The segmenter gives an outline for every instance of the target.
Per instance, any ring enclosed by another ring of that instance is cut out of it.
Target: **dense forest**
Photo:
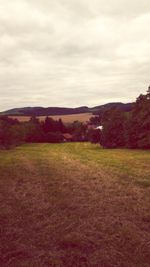
[[[65,125],[60,118],[58,121],[53,120],[52,118],[46,117],[44,121],[40,121],[39,119],[34,116],[32,116],[28,122],[20,122],[16,119],[12,119],[6,116],[0,116],[0,148],[4,148],[6,149],[24,143],[41,142],[56,143],[60,143],[66,141],[65,134],[68,133],[70,137],[68,140],[71,141],[90,141],[93,143],[99,143],[105,148],[117,148],[122,147],[135,148],[150,149],[150,87],[145,95],[141,94],[133,105],[131,111],[121,110],[115,107],[102,111],[94,117],[93,116],[87,124],[76,121],[72,123]],[[102,125],[102,129],[96,129],[98,125]],[[95,128],[90,128],[89,125],[95,125]]]

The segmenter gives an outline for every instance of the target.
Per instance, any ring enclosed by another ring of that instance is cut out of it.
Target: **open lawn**
[[[75,121],[85,122],[87,121],[93,116],[92,113],[82,113],[78,114],[64,115],[60,115],[48,116],[54,119],[54,120],[63,119],[61,120],[65,123],[73,123]],[[29,121],[30,117],[28,116],[10,116],[10,118],[18,119],[18,120],[22,122],[27,121]],[[39,116],[40,121],[41,121],[45,120],[46,116]]]
[[[0,267],[86,267],[150,267],[150,261],[150,151],[120,149],[112,150],[102,149],[98,146],[87,143],[66,143],[64,144],[38,144],[24,145],[9,151],[0,151],[0,220],[1,224],[0,235],[0,244],[1,252]]]

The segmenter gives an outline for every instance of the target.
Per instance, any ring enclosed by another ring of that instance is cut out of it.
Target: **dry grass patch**
[[[135,183],[133,178],[130,182],[122,183],[114,165],[112,167],[112,162],[104,167],[107,155],[106,151],[99,151],[88,144],[61,144],[59,145],[38,145],[24,146],[9,152],[4,152],[0,153],[0,183],[1,193],[0,197],[1,213],[0,217],[1,221],[1,266],[18,267],[24,266],[45,267],[53,266],[70,267],[76,266],[107,267],[149,267],[149,228],[150,224],[149,201],[149,188]],[[136,154],[136,157],[145,158],[145,164],[149,162],[150,156],[143,153],[143,157]],[[127,151],[122,152],[122,156],[126,157]],[[101,161],[97,160],[99,154]],[[105,159],[102,159],[102,154]],[[121,164],[119,160],[118,165]]]

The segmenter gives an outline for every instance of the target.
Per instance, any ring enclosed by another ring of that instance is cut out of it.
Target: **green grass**
[[[0,151],[0,200],[1,242],[0,266],[19,267],[72,267],[76,266],[107,267],[149,267],[150,233],[149,235],[150,219],[150,151],[120,149],[112,150],[102,149],[97,145],[92,145],[88,143],[66,143],[64,144],[38,144],[24,145],[8,151]]]

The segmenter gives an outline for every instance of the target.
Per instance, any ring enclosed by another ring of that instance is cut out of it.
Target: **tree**
[[[61,132],[48,132],[45,137],[45,142],[50,143],[59,143],[63,142],[63,136]]]
[[[44,135],[41,123],[40,122],[36,117],[32,117],[29,122],[24,123],[25,138],[25,142],[43,142],[44,140]]]
[[[89,123],[91,124],[100,125],[101,123],[101,115],[96,115],[98,116],[94,116],[89,119]]]
[[[101,137],[101,131],[98,129],[93,129],[89,130],[88,136],[88,140],[92,143],[96,143],[94,144],[99,143],[100,143]]]
[[[53,130],[54,122],[53,124],[53,119],[47,116],[45,119],[44,123],[43,124],[43,129],[45,133],[52,132]]]
[[[20,138],[19,133],[17,129],[19,129],[20,125],[18,121],[7,117],[6,116],[2,116],[0,119],[0,147],[3,148],[8,149],[12,146],[16,145],[20,143]]]
[[[128,121],[127,134],[127,146],[133,148],[146,148],[144,149],[150,148],[150,87],[149,87],[146,95],[142,95],[142,94],[138,97],[131,113]]]
[[[81,141],[86,141],[88,140],[87,135],[87,126],[83,124],[84,123],[78,121],[74,121],[71,125],[70,130],[70,132],[73,136],[73,140],[76,141],[83,142]]]
[[[62,119],[59,119],[58,122],[58,131],[62,133],[65,133],[66,129],[65,125],[63,124]]]
[[[109,148],[113,148],[122,147],[125,145],[124,136],[124,127],[125,117],[124,112],[121,111],[117,109],[110,109],[104,113],[102,121],[103,128],[100,142],[103,147]]]

